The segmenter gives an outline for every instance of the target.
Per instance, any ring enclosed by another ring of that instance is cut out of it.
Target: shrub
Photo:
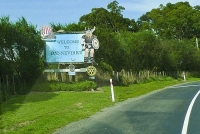
[[[107,72],[112,72],[113,71],[112,66],[107,63],[102,61],[102,63],[101,61],[99,65],[101,69],[101,70]]]
[[[50,81],[52,82],[38,83],[33,86],[31,91],[44,92],[62,91],[89,91],[93,89],[94,90],[96,89],[97,85],[96,83],[92,81],[76,82],[68,84],[61,82],[60,82]]]

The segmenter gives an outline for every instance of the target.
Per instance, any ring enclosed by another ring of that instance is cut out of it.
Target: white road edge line
[[[200,86],[200,85],[188,85],[184,86],[172,86],[168,88],[174,88],[187,87]]]
[[[182,130],[182,134],[187,134],[188,125],[190,116],[192,109],[193,106],[196,99],[200,93],[200,90],[199,90],[192,100],[188,108],[185,118]]]

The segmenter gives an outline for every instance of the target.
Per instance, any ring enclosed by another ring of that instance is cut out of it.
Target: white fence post
[[[112,102],[115,102],[114,93],[113,84],[112,83],[112,79],[110,79],[111,92],[112,98]]]
[[[119,83],[119,76],[118,78],[119,75],[117,71],[117,80]]]

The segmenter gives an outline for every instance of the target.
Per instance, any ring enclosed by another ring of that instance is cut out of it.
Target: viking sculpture
[[[94,63],[95,63],[94,56],[94,49],[98,49],[99,47],[99,42],[97,38],[97,36],[93,35],[94,30],[95,32],[95,27],[92,29],[90,29],[86,30],[86,34],[82,36],[81,45],[82,43],[82,49],[85,50],[84,61],[85,62],[91,61],[89,62]]]

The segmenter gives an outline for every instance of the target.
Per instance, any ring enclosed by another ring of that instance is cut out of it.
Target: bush
[[[128,77],[126,76],[122,73],[123,74],[119,74],[119,82],[120,82],[122,86],[128,86],[130,83]]]
[[[102,61],[102,63],[101,61],[99,65],[101,69],[101,70],[105,72],[113,72],[112,66],[107,63]]]
[[[144,82],[146,83],[154,81],[170,81],[175,80],[171,77],[151,77],[147,78]]]
[[[47,92],[62,91],[91,91],[92,89],[95,90],[97,86],[97,84],[96,83],[92,81],[76,82],[69,84],[67,84],[62,82],[50,81],[52,82],[39,83],[35,84],[32,88],[31,91],[43,92]]]

